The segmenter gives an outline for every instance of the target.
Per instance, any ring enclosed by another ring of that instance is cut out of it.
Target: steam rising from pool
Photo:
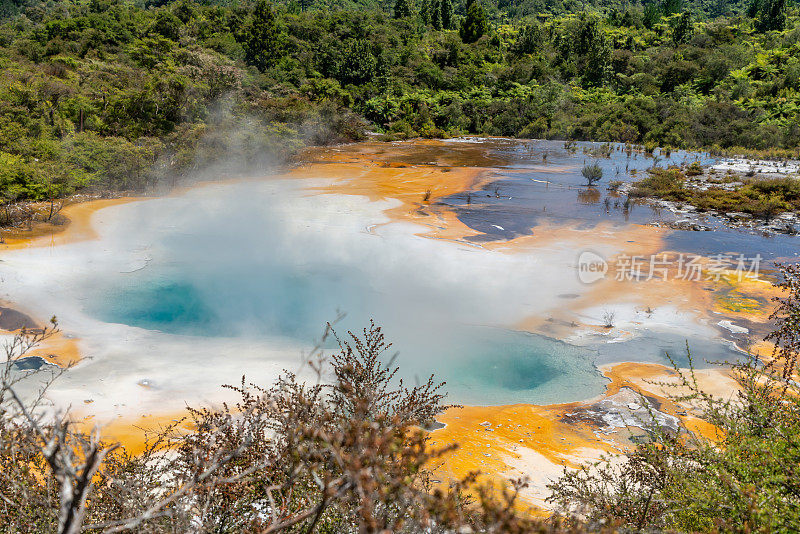
[[[284,367],[307,377],[300,355],[340,311],[347,313],[337,330],[360,329],[373,317],[399,354],[396,361],[408,381],[425,380],[430,373],[448,382],[449,401],[471,404],[548,403],[584,399],[601,393],[605,382],[594,366],[598,352],[511,329],[524,317],[546,313],[562,304],[557,295],[582,291],[574,272],[575,244],[568,241],[526,254],[504,254],[467,244],[419,237],[420,227],[407,223],[390,223],[383,212],[393,204],[344,195],[311,195],[296,181],[269,179],[261,181],[205,186],[176,196],[123,205],[96,213],[100,240],[47,249],[33,249],[9,255],[0,266],[6,297],[26,305],[37,317],[59,316],[64,331],[80,338],[87,359],[61,379],[52,393],[57,401],[75,404],[90,400],[96,413],[161,411],[222,397],[221,383],[237,383],[242,375],[255,382],[269,383]]]

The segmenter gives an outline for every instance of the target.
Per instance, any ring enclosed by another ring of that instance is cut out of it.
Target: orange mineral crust
[[[599,458],[603,453],[615,451],[614,447],[599,440],[588,426],[565,423],[560,418],[579,404],[570,404],[546,406],[522,405],[452,408],[438,419],[447,426],[431,433],[431,447],[438,447],[457,443],[458,448],[444,456],[435,469],[442,479],[461,478],[474,471],[481,471],[479,482],[492,484],[496,488],[502,488],[508,479],[528,477],[532,485],[524,491],[524,501],[530,506],[545,507],[546,483],[560,474],[565,466],[576,467],[585,461]]]
[[[147,414],[134,418],[126,418],[122,417],[111,421],[97,421],[92,417],[88,417],[83,420],[88,430],[95,426],[100,428],[103,439],[110,443],[120,443],[128,453],[136,455],[141,454],[167,427],[174,427],[170,434],[181,434],[192,430],[191,420],[187,418],[185,412],[173,414]]]
[[[656,364],[622,363],[599,368],[610,381],[605,393],[601,397],[579,402],[544,406],[520,404],[504,406],[451,408],[437,419],[446,426],[431,433],[431,447],[444,447],[454,443],[459,446],[433,465],[442,483],[461,478],[474,471],[482,472],[478,480],[501,490],[512,479],[526,478],[529,484],[521,493],[523,504],[545,511],[549,509],[547,484],[559,477],[565,468],[575,468],[605,457],[612,458],[634,445],[630,437],[645,434],[630,414],[642,409],[639,404],[647,402],[668,421],[679,422],[684,429],[712,440],[720,439],[716,429],[689,412],[692,407],[680,405],[672,401],[668,396],[684,393],[686,388],[663,386],[662,382],[680,386],[679,374],[675,370]],[[694,371],[700,388],[724,398],[734,394],[737,383],[720,369]],[[613,424],[615,414],[626,409],[630,412],[626,418],[630,424]]]
[[[59,214],[65,222],[59,225],[47,223],[39,223],[30,229],[17,230],[17,229],[3,231],[4,242],[0,244],[0,252],[7,250],[15,250],[30,247],[39,247],[56,246],[76,242],[94,239],[98,236],[91,222],[92,217],[98,210],[142,199],[137,197],[124,197],[111,199],[93,199],[68,205]]]
[[[444,239],[462,239],[477,233],[460,222],[452,211],[436,203],[438,199],[474,188],[491,179],[491,169],[472,167],[442,167],[434,165],[412,165],[393,163],[382,163],[367,158],[365,154],[336,153],[328,156],[324,162],[317,161],[299,166],[287,175],[293,178],[323,180],[325,185],[308,187],[311,193],[357,195],[376,201],[394,200],[398,204],[385,212],[391,221],[406,221],[419,224],[422,228],[421,234]]]

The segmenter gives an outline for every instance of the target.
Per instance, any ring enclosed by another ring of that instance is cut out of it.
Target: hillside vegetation
[[[547,0],[463,4],[459,0],[337,1],[234,1],[14,0],[5,4],[0,32],[0,193],[5,201],[52,198],[84,188],[135,189],[215,163],[231,169],[280,161],[302,144],[359,139],[368,128],[392,138],[473,134],[647,143],[678,147],[738,147],[795,150],[800,146],[800,16],[785,0],[756,0],[751,4],[724,2],[578,2]]]

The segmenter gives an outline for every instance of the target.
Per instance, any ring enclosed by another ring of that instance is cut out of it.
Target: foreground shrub
[[[55,327],[17,334],[7,346],[5,362],[0,365],[0,528],[5,532],[204,532],[515,533],[542,532],[797,532],[800,528],[800,385],[797,380],[799,335],[800,266],[783,266],[781,287],[788,292],[773,315],[776,351],[768,361],[753,358],[731,365],[741,391],[732,399],[716,399],[700,389],[692,371],[681,375],[685,394],[673,396],[717,431],[707,435],[663,433],[654,424],[648,439],[617,460],[567,472],[549,487],[561,515],[546,521],[532,518],[517,500],[520,481],[503,490],[475,484],[477,473],[449,483],[435,481],[430,470],[440,456],[457,445],[434,450],[424,430],[444,408],[441,387],[432,377],[417,387],[407,388],[384,361],[389,346],[376,325],[339,342],[339,350],[328,359],[315,350],[309,363],[321,380],[309,384],[286,372],[269,389],[245,382],[228,387],[238,399],[234,405],[189,409],[185,419],[151,434],[144,451],[135,456],[116,444],[104,443],[96,433],[84,433],[68,416],[55,414],[44,400],[47,385],[61,372],[50,365],[26,372],[20,364],[29,350],[55,332]],[[24,381],[44,377],[44,390],[26,401],[17,391]]]
[[[447,448],[438,450],[430,447],[424,430],[443,409],[441,387],[432,377],[421,385],[409,389],[396,376],[397,369],[383,363],[388,346],[379,328],[371,325],[362,335],[339,341],[339,351],[328,360],[318,354],[310,363],[325,380],[307,385],[288,372],[269,388],[245,383],[228,387],[239,399],[235,405],[188,410],[186,419],[152,434],[143,453],[133,456],[119,446],[102,443],[96,434],[83,434],[67,417],[49,418],[42,402],[25,403],[14,391],[20,381],[32,377],[12,370],[13,362],[54,331],[20,333],[8,352],[2,376],[0,423],[0,529],[9,532],[189,532],[553,532],[563,531],[559,524],[528,518],[517,510],[515,489],[500,491],[474,485],[475,474],[453,483],[434,485],[429,468]]]
[[[796,381],[798,345],[797,299],[800,295],[800,272],[796,266],[782,267],[783,287],[789,291],[776,312],[778,330],[769,337],[777,343],[778,351],[767,362],[754,357],[732,365],[732,372],[739,386],[739,393],[732,399],[714,398],[697,385],[693,372],[681,373],[682,385],[690,394],[675,396],[674,400],[692,404],[697,414],[718,429],[712,437],[688,433],[669,435],[653,429],[649,441],[637,446],[621,463],[602,463],[569,472],[551,486],[553,493],[551,499],[564,513],[593,521],[618,523],[625,528],[648,531],[710,532],[800,532],[800,478],[796,475],[800,461],[800,384]]]

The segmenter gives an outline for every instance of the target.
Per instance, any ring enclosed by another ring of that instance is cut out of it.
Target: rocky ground
[[[656,221],[652,226],[665,226],[681,230],[700,231],[710,231],[720,226],[735,228],[751,229],[766,234],[780,234],[797,235],[800,231],[800,212],[785,212],[768,221],[743,212],[730,212],[722,213],[711,210],[703,212],[698,211],[695,207],[684,203],[653,199],[650,203],[675,214],[676,220],[672,221],[668,220]]]
[[[749,229],[766,234],[782,234],[795,235],[800,233],[800,211],[781,213],[770,219],[758,218],[749,213],[735,211],[719,212],[713,210],[701,211],[687,202],[676,202],[659,199],[648,199],[649,203],[657,209],[661,209],[671,213],[674,217],[654,222],[652,226],[665,226],[676,229],[694,231],[710,231],[722,226],[733,228]],[[800,181],[800,162],[787,161],[781,162],[739,159],[729,159],[705,169],[701,174],[686,177],[686,187],[702,191],[716,189],[735,191],[744,186],[746,180],[794,177]],[[625,183],[619,189],[619,193],[626,194],[631,190],[633,183]]]

